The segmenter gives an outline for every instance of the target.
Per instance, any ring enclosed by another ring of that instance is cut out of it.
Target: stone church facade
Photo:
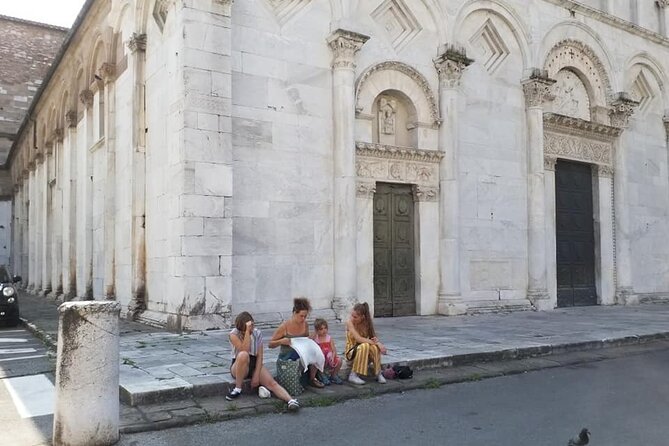
[[[176,329],[223,327],[238,311],[247,310],[269,321],[290,310],[293,296],[308,295],[317,313],[340,315],[356,301],[369,302],[377,316],[456,314],[515,309],[548,310],[564,306],[628,304],[669,299],[669,174],[668,170],[669,96],[669,2],[530,0],[88,0],[24,121],[7,161],[13,179],[13,267],[31,290],[64,299],[117,299],[130,317]]]

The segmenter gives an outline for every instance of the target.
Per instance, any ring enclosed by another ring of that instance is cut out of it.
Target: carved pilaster
[[[376,183],[374,182],[362,181],[358,181],[356,188],[356,196],[360,198],[373,199],[374,195],[376,191]]]
[[[611,104],[611,109],[609,113],[612,126],[620,128],[626,128],[628,125],[630,117],[638,106],[640,102],[631,99],[627,93],[623,92],[619,92]]]
[[[369,36],[354,32],[341,29],[337,29],[328,37],[327,41],[333,53],[333,68],[355,69],[355,55],[369,38]]]
[[[550,171],[555,171],[556,164],[557,160],[557,157],[553,156],[546,156],[545,154],[544,159],[544,169]]]
[[[448,88],[454,88],[459,85],[463,70],[472,63],[474,60],[467,57],[464,48],[457,48],[453,46],[447,46],[446,50],[439,56],[433,60],[435,67],[437,70],[440,82],[444,86]]]
[[[73,128],[76,127],[77,123],[77,112],[73,110],[71,110],[67,112],[65,116],[66,122],[69,128]]]
[[[86,108],[90,108],[93,104],[94,93],[91,90],[87,89],[86,90],[82,90],[79,95],[79,98],[82,103]]]
[[[614,169],[612,166],[600,165],[592,165],[592,168],[597,176],[600,177],[612,178],[614,174]]]
[[[522,82],[522,86],[525,97],[527,107],[541,107],[544,102],[552,100],[553,96],[551,92],[552,85],[557,81],[549,78],[546,70],[534,69],[530,77]]]
[[[143,53],[146,49],[146,34],[133,33],[127,44],[128,47],[133,54],[139,51]]]

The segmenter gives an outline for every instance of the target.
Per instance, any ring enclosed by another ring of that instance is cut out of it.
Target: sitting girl
[[[365,381],[361,379],[359,375],[367,376],[370,363],[373,365],[373,373],[379,383],[385,384],[386,380],[381,372],[381,362],[380,355],[387,352],[386,348],[378,339],[375,334],[372,318],[369,311],[369,307],[367,303],[359,303],[354,306],[349,319],[346,323],[346,359],[352,362],[352,368],[348,378],[349,382],[360,385],[365,384]]]
[[[261,331],[255,328],[253,318],[247,311],[239,313],[235,320],[235,327],[230,333],[229,338],[232,348],[232,357],[231,374],[235,379],[235,388],[225,396],[228,401],[235,400],[241,393],[244,379],[251,378],[251,388],[255,388],[261,385],[273,392],[278,398],[286,402],[289,410],[294,411],[300,408],[298,401],[290,396],[283,387],[278,384],[263,364],[263,339]]]
[[[331,381],[336,384],[343,384],[343,382],[338,375],[342,365],[342,360],[337,354],[334,341],[328,333],[328,324],[326,320],[319,318],[315,320],[314,325],[315,333],[313,339],[320,347],[325,358],[325,366],[321,381],[326,385],[329,385]]]

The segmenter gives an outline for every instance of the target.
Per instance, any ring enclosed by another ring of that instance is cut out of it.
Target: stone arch
[[[398,61],[387,61],[372,66],[361,74],[356,84],[356,110],[357,114],[371,115],[374,102],[380,93],[387,90],[396,90],[401,92],[409,98],[416,110],[416,123],[420,125],[438,126],[440,122],[439,112],[436,97],[426,78],[413,67]]]
[[[514,35],[521,52],[524,70],[531,66],[531,53],[529,45],[530,38],[530,34],[527,26],[520,16],[513,8],[502,1],[498,0],[470,0],[462,6],[455,17],[448,39],[449,42],[457,42],[458,38],[462,36],[461,27],[465,22],[467,17],[478,12],[488,12],[497,17],[506,24]]]
[[[91,85],[95,83],[97,72],[103,63],[108,62],[107,45],[101,35],[98,35],[94,40],[95,44],[92,46],[92,50],[89,56],[88,68],[86,74],[88,85]]]

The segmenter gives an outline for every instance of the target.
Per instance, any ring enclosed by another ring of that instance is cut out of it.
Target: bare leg
[[[290,401],[292,398],[288,393],[282,386],[278,384],[264,365],[263,365],[260,373],[260,377],[259,381],[261,385],[265,386],[267,388],[278,398],[286,402]]]
[[[231,368],[231,373],[235,380],[235,387],[242,389],[243,382],[248,373],[249,367],[250,358],[248,352],[242,351],[237,354],[235,362]]]
[[[337,362],[332,370],[331,376],[333,377],[337,375],[338,375],[343,363],[341,357],[337,357],[338,362]]]

